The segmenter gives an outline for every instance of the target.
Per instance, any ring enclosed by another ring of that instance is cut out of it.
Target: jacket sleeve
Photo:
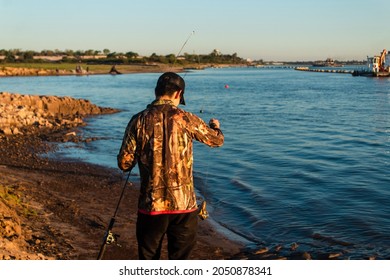
[[[211,147],[219,147],[223,145],[224,143],[224,136],[221,130],[217,128],[212,128],[205,123],[202,119],[195,115],[187,112],[187,116],[189,120],[189,123],[188,128],[192,135],[194,139]]]
[[[121,170],[125,171],[129,171],[130,170],[135,166],[137,161],[136,157],[136,153],[137,145],[135,134],[135,118],[133,117],[128,124],[126,129],[125,132],[120,150],[117,159],[118,166]]]

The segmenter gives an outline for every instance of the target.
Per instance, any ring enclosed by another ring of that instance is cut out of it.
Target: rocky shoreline
[[[42,69],[21,68],[8,67],[4,67],[0,69],[0,77],[3,76],[44,76],[56,74],[54,72]]]
[[[119,112],[115,109],[100,107],[91,103],[90,101],[82,99],[75,99],[70,97],[42,96],[16,94],[5,92],[0,92],[0,134],[7,135],[27,135],[43,129],[62,129],[86,125],[82,117],[101,114],[109,114]]]
[[[81,75],[105,75],[109,74],[114,75],[118,74],[143,73],[158,73],[167,71],[182,72],[184,69],[180,66],[174,66],[166,64],[155,64],[147,65],[149,64],[139,65],[120,65],[116,66],[110,65],[102,65],[105,67],[95,67],[95,65],[88,65],[84,64],[80,65],[78,64],[74,64],[74,69],[69,69],[69,67],[66,69],[61,69],[61,64],[58,65],[58,68],[52,69],[52,67],[48,68],[38,68],[42,66],[38,64],[33,65],[37,68],[15,67],[0,67],[0,78],[12,77],[19,76],[58,76]]]

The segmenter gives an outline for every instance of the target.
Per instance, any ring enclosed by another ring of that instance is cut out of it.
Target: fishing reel
[[[107,235],[105,243],[108,245],[112,244],[117,242],[118,238],[121,235],[115,234],[113,234],[110,230]],[[121,246],[118,243],[116,244],[119,246]]]

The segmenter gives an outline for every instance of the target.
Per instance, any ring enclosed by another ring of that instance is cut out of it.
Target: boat
[[[328,58],[324,61],[317,61],[312,64],[313,67],[343,67],[343,65],[341,64],[336,63],[332,58]]]
[[[380,55],[375,56],[371,57],[367,56],[367,63],[365,68],[361,70],[356,70],[352,72],[353,77],[354,76],[358,76],[377,77],[390,77],[390,52],[388,52],[385,48]]]

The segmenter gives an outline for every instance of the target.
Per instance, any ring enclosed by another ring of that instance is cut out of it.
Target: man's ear
[[[177,90],[179,91],[176,91],[175,95],[175,99],[180,99],[181,97],[182,90]]]

